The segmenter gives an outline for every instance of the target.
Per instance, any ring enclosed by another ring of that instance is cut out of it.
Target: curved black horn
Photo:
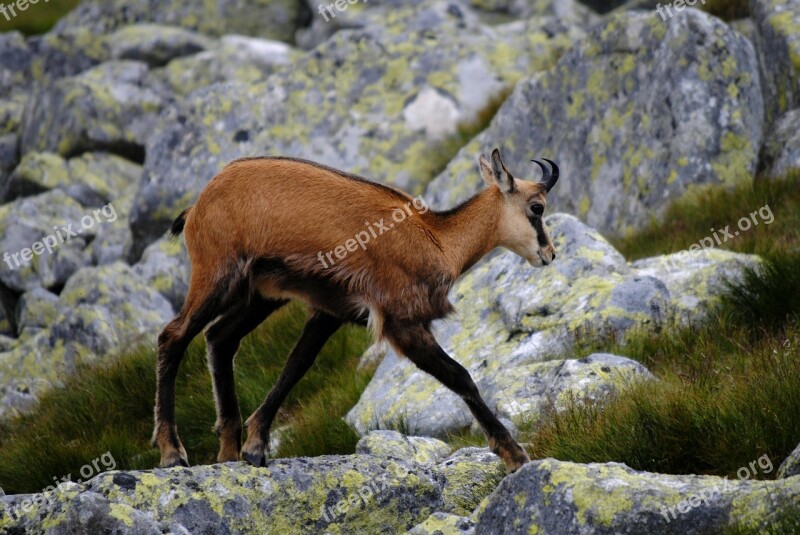
[[[559,169],[556,163],[546,158],[542,158],[545,162],[549,163],[553,170],[548,169],[540,160],[530,160],[542,168],[543,176],[541,181],[545,186],[547,192],[549,192],[556,183],[559,177]]]

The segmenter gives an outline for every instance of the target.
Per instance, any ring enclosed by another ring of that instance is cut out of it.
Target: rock
[[[458,313],[447,321],[434,323],[435,335],[444,349],[469,370],[487,404],[501,417],[537,420],[552,402],[557,409],[570,398],[599,400],[635,379],[646,379],[651,376],[642,365],[619,356],[599,354],[580,360],[563,360],[577,334],[613,333],[620,341],[631,328],[648,328],[677,320],[698,321],[718,305],[723,276],[738,277],[746,267],[757,266],[757,257],[719,251],[706,251],[701,258],[686,260],[673,271],[651,265],[651,261],[630,265],[604,238],[572,216],[557,213],[546,219],[559,259],[550,266],[537,270],[510,253],[495,254],[472,269],[456,283],[450,295]],[[375,428],[399,427],[424,436],[440,436],[468,427],[473,419],[463,401],[408,361],[389,350],[358,402],[345,418],[360,434]]]
[[[355,449],[357,454],[366,454],[390,457],[405,460],[412,460],[418,464],[429,465],[434,464],[443,459],[450,453],[451,449],[449,445],[441,441],[426,437],[407,437],[396,431],[374,431],[360,439]]]
[[[799,444],[784,461],[780,466],[777,473],[777,478],[787,478],[800,475],[800,444]]]
[[[28,152],[9,178],[4,195],[0,196],[6,202],[22,197],[35,195],[55,189],[61,190],[85,207],[100,207],[121,196],[124,190],[134,188],[139,181],[142,170],[140,166],[113,154],[103,153],[85,153],[68,161],[56,154],[47,152]]]
[[[44,380],[38,379],[12,379],[6,383],[0,380],[0,421],[5,420],[9,420],[27,412],[36,406],[39,396],[44,392],[51,387],[50,383]],[[0,508],[0,518],[3,512]],[[0,525],[2,525],[2,519],[0,519]]]
[[[471,535],[474,531],[474,523],[468,518],[447,513],[437,512],[430,516],[425,521],[408,531],[406,535]]]
[[[228,162],[242,156],[280,154],[306,158],[417,192],[444,162],[436,141],[442,133],[456,133],[458,124],[476,121],[481,111],[525,74],[548,68],[581,30],[544,18],[491,29],[473,21],[466,9],[445,1],[393,10],[389,18],[376,20],[364,29],[337,33],[328,41],[259,85],[223,84],[196,91],[186,101],[162,115],[146,148],[146,172],[131,219],[135,256],[164,233],[173,219],[194,200],[208,181]],[[415,120],[421,114],[403,113],[408,108],[430,106],[430,100],[449,109],[446,122],[432,128],[430,122]]]
[[[162,530],[181,533],[262,533],[267,534],[310,533],[401,533],[427,518],[441,502],[441,479],[434,470],[418,465],[367,455],[353,455],[274,460],[265,468],[256,468],[243,463],[230,463],[179,469],[138,472],[103,472],[87,483],[57,494],[50,505],[36,506],[15,522],[0,516],[0,530],[26,530],[30,533],[40,533],[44,525],[68,533],[74,522],[69,513],[79,508],[87,497],[94,495],[105,500],[96,515],[105,520],[105,505],[110,503],[112,512],[122,504],[124,513],[137,512],[141,521],[155,522]],[[126,528],[138,533],[140,526],[150,528],[149,524],[139,524],[137,517],[130,517]],[[18,497],[6,497],[2,503],[16,505],[22,500]]]
[[[164,1],[144,0],[86,0],[59,21],[55,28],[56,33],[72,28],[86,29],[97,35],[103,35],[130,24],[151,23],[181,27],[214,36],[237,33],[286,41],[291,41],[297,27],[307,20],[308,15],[302,3],[297,0],[278,0],[267,2],[259,0],[227,0],[209,3],[203,0],[168,0]]]
[[[800,0],[750,0],[751,17],[757,28],[755,43],[759,56],[765,100],[766,119],[769,125],[786,112],[800,106]]]
[[[174,59],[198,53],[211,47],[214,43],[205,36],[182,28],[152,24],[138,24],[123,27],[106,37],[112,59],[141,61],[152,67],[157,67],[165,65]]]
[[[600,19],[593,11],[577,0],[470,0],[470,5],[477,9],[495,13],[500,12],[516,18],[524,18],[548,16],[553,16],[566,22],[576,23],[587,27]]]
[[[545,459],[526,464],[517,472],[506,478],[472,515],[476,523],[474,534],[535,533],[584,534],[597,533],[659,533],[668,534],[737,532],[744,533],[758,533],[769,528],[780,516],[782,504],[796,502],[800,494],[800,478],[774,481],[733,481],[716,476],[666,475],[636,471],[620,463],[582,464]]]
[[[36,288],[23,294],[17,306],[19,313],[17,324],[20,335],[20,339],[26,339],[47,328],[54,322],[60,311],[58,305],[59,301],[59,297],[55,294],[48,291],[43,288]]]
[[[151,287],[157,290],[168,299],[175,311],[181,310],[187,293],[190,276],[190,264],[185,246],[182,239],[173,239],[166,237],[151,244],[145,251],[140,261],[133,266],[134,271]]]
[[[800,108],[789,112],[779,118],[772,127],[766,139],[762,149],[760,165],[764,174],[768,177],[777,179],[785,177],[790,171],[800,169]]]
[[[734,283],[741,281],[744,270],[757,268],[760,263],[758,257],[751,255],[744,255],[716,248],[707,248],[695,252],[686,250],[668,255],[644,259],[632,263],[631,268],[641,276],[651,276],[663,281],[673,299],[673,313],[678,320],[684,323],[697,322],[702,320],[718,305],[719,297],[725,290],[727,281]]]
[[[46,86],[62,78],[77,75],[109,59],[109,51],[102,34],[97,33],[86,27],[65,26],[46,34],[30,38],[28,42],[34,56],[30,66],[31,78],[40,85]]]
[[[131,61],[106,62],[77,76],[60,80],[51,86],[35,91],[26,106],[23,122],[21,149],[23,154],[33,151],[55,152],[67,158],[89,151],[110,151],[135,161],[143,159],[142,151],[145,142],[152,134],[155,120],[165,103],[163,98],[143,85],[148,69],[145,63]]]
[[[47,327],[15,347],[9,352],[0,354],[0,384],[8,384],[10,380],[36,378],[56,384],[66,375],[73,373],[78,364],[102,361],[106,362],[144,342],[152,346],[158,333],[174,314],[169,302],[137,276],[129,266],[119,263],[82,269],[70,277],[59,296],[57,316]]]
[[[438,465],[444,476],[445,482],[442,493],[443,503],[439,510],[449,514],[468,516],[478,505],[481,501],[493,491],[506,475],[505,467],[501,459],[486,448],[472,448],[460,449]]]
[[[8,182],[8,176],[11,171],[17,164],[19,160],[19,131],[24,108],[25,98],[20,95],[11,99],[0,99],[0,199],[2,199],[2,192]]]
[[[198,54],[173,60],[162,69],[155,71],[154,77],[166,86],[167,90],[180,95],[185,96],[198,89],[222,82],[239,82],[243,84],[255,84],[263,81],[280,67],[288,65],[297,60],[301,53],[282,42],[233,35],[222,37],[218,45]]]
[[[94,226],[84,229],[80,222],[85,213],[84,209],[62,191],[55,190],[32,197],[26,197],[0,207],[0,251],[4,253],[3,268],[0,272],[0,282],[14,292],[21,292],[40,287],[51,289],[62,287],[71,275],[81,267],[89,265],[91,259],[84,250],[88,239],[95,234]]]
[[[510,148],[503,153],[509,168],[534,181],[540,172],[528,160],[542,156],[556,160],[561,168],[561,179],[548,198],[549,207],[574,214],[602,232],[620,234],[643,225],[665,208],[670,201],[698,185],[747,183],[753,178],[762,137],[763,105],[753,45],[719,20],[694,9],[686,9],[665,24],[651,13],[625,11],[610,16],[562,57],[554,69],[519,83],[488,128],[464,147],[427,189],[426,198],[434,208],[450,207],[468,198],[483,186],[474,161],[478,153],[487,153],[497,145]]]
[[[4,99],[16,92],[20,92],[30,81],[31,73],[31,65],[33,54],[21,33],[14,31],[0,34],[0,57],[4,58],[0,66],[0,94]],[[2,122],[0,122],[0,130],[5,130]]]

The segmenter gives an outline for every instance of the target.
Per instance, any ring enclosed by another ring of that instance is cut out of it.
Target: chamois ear
[[[497,185],[505,193],[513,193],[515,190],[514,178],[506,167],[500,155],[499,149],[495,148],[491,154],[492,170],[492,174]]]
[[[490,186],[496,184],[493,173],[491,165],[487,159],[482,155],[481,155],[479,159],[479,165],[480,173],[486,185]]]

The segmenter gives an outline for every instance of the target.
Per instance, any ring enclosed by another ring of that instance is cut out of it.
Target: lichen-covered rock
[[[133,24],[150,23],[181,27],[214,36],[236,33],[288,41],[292,40],[296,29],[308,16],[301,2],[297,0],[226,0],[211,2],[204,0],[91,0],[84,1],[58,22],[55,33],[71,28],[85,29],[99,35],[108,34],[121,27]]]
[[[207,49],[213,45],[213,41],[202,35],[183,28],[153,24],[138,24],[123,27],[106,37],[112,59],[141,61],[153,67],[162,66],[177,58],[192,55]]]
[[[33,55],[22,34],[18,32],[0,33],[0,56],[2,60],[0,64],[0,96],[4,98],[24,88],[30,81],[30,68]],[[0,123],[0,130],[4,125]]]
[[[73,373],[79,363],[106,361],[144,342],[152,344],[157,334],[174,314],[169,302],[155,290],[151,288],[125,264],[120,262],[104,266],[84,268],[71,276],[59,296],[56,317],[47,327],[14,347],[10,352],[0,354],[0,384],[7,384],[13,379],[42,379],[56,384],[67,375]]]
[[[611,16],[565,54],[551,70],[519,83],[487,129],[463,148],[427,190],[426,197],[434,208],[451,207],[480,189],[482,182],[475,168],[476,154],[505,146],[504,158],[512,171],[535,178],[539,170],[528,161],[534,157],[550,157],[561,166],[561,179],[547,200],[551,207],[572,213],[605,233],[621,233],[643,225],[688,189],[697,185],[746,183],[753,178],[762,136],[763,105],[755,54],[751,43],[719,20],[692,8],[675,15],[667,25],[652,13],[622,11]]]
[[[800,108],[789,112],[778,119],[770,130],[762,149],[761,158],[761,164],[762,170],[767,177],[779,179],[784,177],[791,171],[800,169]]]
[[[684,323],[701,321],[717,305],[719,296],[725,291],[726,282],[736,283],[740,281],[745,270],[757,268],[760,264],[759,258],[753,255],[745,255],[715,248],[708,248],[694,251],[686,251],[639,260],[632,263],[630,267],[641,276],[651,276],[663,281],[672,297],[673,316]]]
[[[127,156],[131,159],[141,159],[144,143],[152,134],[156,117],[165,104],[165,99],[143,84],[149,69],[145,63],[131,61],[115,61],[104,63],[77,76],[63,79],[35,91],[27,103],[23,120],[21,150],[23,154],[32,151],[42,151],[53,152],[68,157],[88,151],[108,151]]]
[[[2,202],[2,193],[8,182],[8,178],[9,174],[17,164],[19,160],[19,133],[25,101],[25,96],[18,95],[9,99],[0,99],[0,202]]]
[[[48,504],[34,507],[15,522],[2,512],[20,504],[24,497],[8,497],[0,499],[0,531],[25,529],[27,533],[66,532],[76,526],[75,512],[89,496],[97,496],[98,506],[87,508],[100,519],[113,525],[114,519],[126,521],[128,531],[137,532],[140,526],[150,528],[152,524],[139,524],[144,521],[156,523],[162,530],[177,533],[247,533],[270,534],[313,533],[402,533],[428,517],[441,503],[441,477],[435,470],[421,465],[368,455],[354,455],[274,460],[265,468],[256,468],[243,463],[232,463],[145,472],[106,472],[79,486],[71,485]]]
[[[83,230],[80,225],[81,218],[85,215],[85,209],[59,189],[32,197],[28,197],[0,206],[0,251],[4,253],[3,267],[0,271],[0,282],[15,292],[21,292],[38,287],[51,288],[62,286],[72,274],[80,268],[89,265],[91,259],[85,250],[88,238],[94,235],[95,227]],[[65,228],[78,235],[70,237]],[[43,241],[48,237],[55,237],[48,239],[49,249]]]
[[[290,64],[299,58],[300,52],[283,42],[233,35],[228,35],[219,40],[218,44],[203,52],[171,61],[164,68],[153,71],[154,78],[164,84],[167,89],[175,94],[185,96],[198,89],[222,82],[239,82],[243,84],[255,84],[263,81],[279,68]]]
[[[756,39],[756,48],[759,55],[765,98],[767,122],[771,123],[784,113],[800,105],[800,0],[750,0],[751,16],[757,28]]]
[[[786,478],[800,475],[800,444],[799,444],[782,463],[779,468],[777,474],[777,478]]]
[[[406,535],[472,535],[474,532],[474,522],[468,518],[447,513],[437,512],[430,516],[425,521],[408,531]]]
[[[592,333],[609,332],[622,339],[631,328],[659,325],[675,320],[698,320],[717,305],[723,276],[740,276],[744,268],[757,265],[756,257],[719,251],[707,251],[698,259],[687,260],[674,271],[651,266],[647,261],[631,266],[604,238],[572,216],[557,213],[547,219],[558,258],[550,267],[535,269],[510,253],[497,254],[474,268],[456,283],[450,295],[458,313],[446,322],[435,323],[435,335],[444,349],[469,370],[487,404],[501,417],[535,420],[552,405],[559,409],[568,399],[600,399],[637,378],[645,379],[651,376],[640,364],[612,355],[596,355],[580,360],[562,360],[577,332]],[[470,426],[473,419],[464,402],[427,374],[389,350],[357,403],[346,418],[361,434],[372,428],[400,427],[416,434],[438,436]]]
[[[144,179],[131,220],[136,254],[163,233],[177,214],[190,205],[208,181],[229,161],[241,156],[282,154],[303,157],[418,192],[442,162],[438,141],[456,131],[459,123],[476,121],[481,111],[525,74],[551,67],[561,53],[581,31],[543,17],[515,25],[491,28],[470,21],[465,7],[441,1],[416,7],[394,9],[361,30],[337,33],[332,39],[258,85],[226,84],[199,90],[174,109],[164,113],[147,146]]]
[[[55,294],[43,288],[36,288],[22,295],[17,306],[19,313],[17,324],[20,339],[26,339],[47,328],[54,323],[60,311],[58,305],[59,301],[59,297]]]
[[[770,528],[774,521],[781,518],[782,504],[800,501],[800,478],[772,481],[750,481],[730,480],[716,476],[670,475],[639,472],[619,463],[595,464],[578,464],[547,459],[526,464],[517,472],[506,478],[473,514],[476,535],[487,534],[495,535],[517,533],[600,534],[628,533],[647,534],[723,533],[729,530],[739,533],[759,533]]]
[[[134,271],[146,281],[149,286],[155,289],[168,299],[175,311],[179,311],[183,306],[188,287],[190,276],[190,264],[183,240],[165,237],[150,245],[144,252],[140,261],[133,266]]]
[[[554,16],[562,20],[587,26],[596,22],[600,19],[593,11],[577,0],[469,0],[470,6],[480,10],[495,13],[503,13],[518,18],[527,18],[535,16]]]
[[[467,516],[475,509],[482,500],[492,492],[506,475],[505,466],[499,457],[485,448],[479,448],[471,447],[458,450],[445,460],[439,463],[438,467],[445,478],[445,482],[442,493],[443,503],[439,511],[451,514]]]
[[[386,430],[378,430],[370,433],[359,440],[356,447],[356,453],[392,457],[405,460],[412,460],[417,463],[427,465],[435,464],[446,457],[451,452],[451,446],[439,440],[427,437],[408,437],[396,431]]]
[[[30,67],[30,78],[35,82],[41,85],[47,85],[61,78],[77,75],[109,59],[110,55],[106,42],[101,34],[94,32],[89,28],[85,27],[68,26],[41,36],[31,37],[28,42],[34,54]]]

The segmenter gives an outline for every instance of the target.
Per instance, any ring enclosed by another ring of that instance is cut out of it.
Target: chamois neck
[[[495,195],[501,193],[493,188],[489,188],[480,192],[467,201],[455,208],[444,212],[438,212],[438,236],[454,277],[458,277],[497,246],[497,209],[498,203]]]

